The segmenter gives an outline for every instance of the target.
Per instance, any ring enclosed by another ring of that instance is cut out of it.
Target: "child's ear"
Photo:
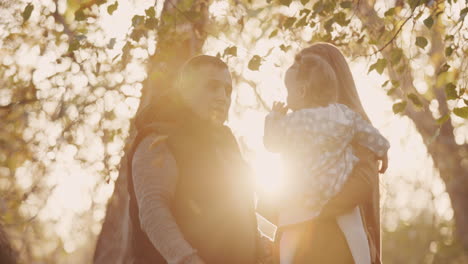
[[[304,85],[300,85],[299,90],[299,96],[302,98],[306,98],[308,88],[307,90],[307,84],[302,84]]]

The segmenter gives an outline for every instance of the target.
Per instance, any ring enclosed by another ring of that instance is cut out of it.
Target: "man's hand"
[[[379,171],[379,173],[385,173],[386,169],[387,171],[388,165],[388,157],[387,153],[380,159],[381,161],[381,167]]]
[[[288,109],[289,108],[285,105],[286,104],[281,102],[275,101],[273,104],[272,111],[273,111],[279,114],[284,115],[287,113]]]

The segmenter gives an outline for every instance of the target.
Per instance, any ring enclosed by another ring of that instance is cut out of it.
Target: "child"
[[[352,142],[362,145],[372,151],[382,162],[381,173],[387,168],[387,152],[390,144],[371,124],[345,105],[337,103],[337,79],[331,66],[318,56],[313,55],[302,59],[297,69],[292,69],[296,76],[286,75],[286,81],[288,90],[287,107],[282,103],[275,102],[271,113],[266,117],[264,141],[265,145],[269,150],[281,153],[292,176],[289,182],[288,191],[280,206],[279,221],[279,227],[284,230],[280,243],[280,264],[292,263],[297,242],[301,231],[300,223],[312,220],[319,215],[324,205],[339,192],[351,173],[358,159],[353,153]],[[351,213],[338,217],[337,221],[343,231],[349,229],[348,234],[344,232],[355,262],[359,264],[370,263],[370,259],[367,240],[359,209],[355,208]],[[293,109],[291,113],[287,114],[288,108]]]

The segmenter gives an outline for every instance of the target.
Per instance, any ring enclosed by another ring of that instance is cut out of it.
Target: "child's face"
[[[325,80],[324,71],[316,67],[311,67],[308,71],[308,76],[303,76],[299,79],[298,75],[300,66],[298,61],[296,59],[295,61],[286,72],[285,77],[285,83],[287,90],[287,101],[288,107],[294,111],[297,110],[310,107],[315,107],[336,102],[337,98],[336,94],[333,96],[334,89],[329,87],[335,87],[327,82],[332,78],[327,77],[326,82]],[[310,54],[308,55],[302,56],[301,61],[313,60],[323,60],[315,54]],[[310,90],[317,91],[312,94]]]
[[[304,108],[305,104],[305,86],[304,81],[299,80],[297,77],[298,70],[298,66],[295,62],[286,72],[285,77],[285,83],[287,90],[287,103],[288,107],[294,111],[300,109]]]

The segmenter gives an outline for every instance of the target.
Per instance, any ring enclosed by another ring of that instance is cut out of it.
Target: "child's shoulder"
[[[359,114],[355,111],[346,105],[338,103],[336,103],[331,105],[334,109],[334,111],[339,112],[340,112],[349,118],[352,118]]]
[[[338,109],[351,112],[354,112],[351,108],[344,104],[339,103],[336,103],[328,105],[331,107],[339,108]]]

